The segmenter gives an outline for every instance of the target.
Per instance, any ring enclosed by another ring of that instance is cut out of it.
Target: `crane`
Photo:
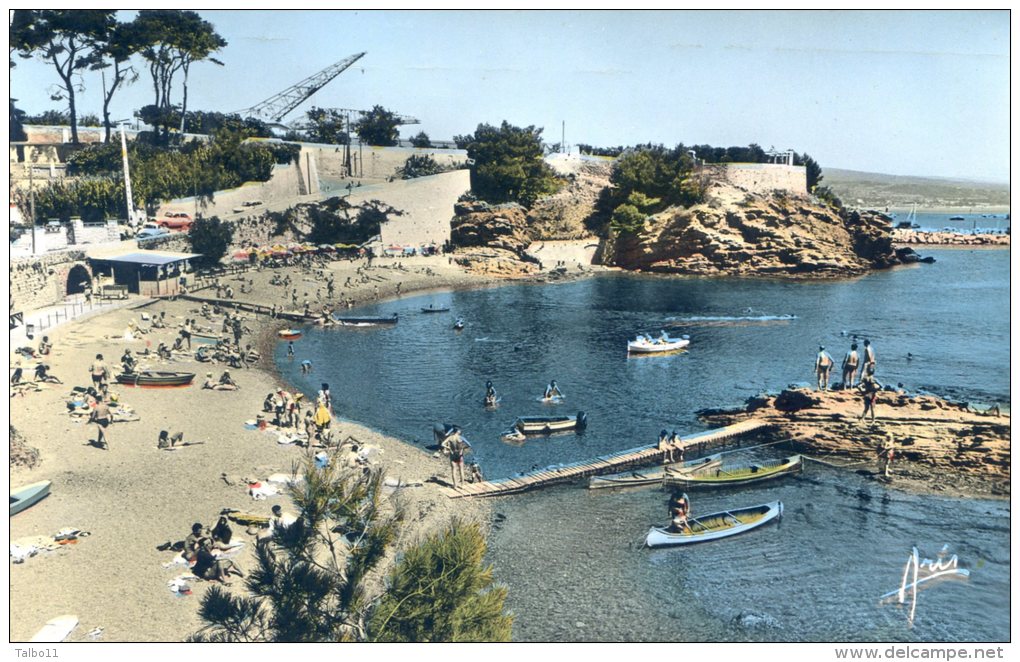
[[[236,112],[243,117],[254,117],[272,124],[280,124],[283,118],[311,96],[364,56],[366,52],[357,53],[331,65],[288,88],[249,108]]]

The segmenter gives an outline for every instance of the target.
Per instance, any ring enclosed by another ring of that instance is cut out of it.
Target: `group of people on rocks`
[[[874,405],[882,386],[875,377],[876,365],[876,355],[870,339],[865,339],[860,354],[857,342],[852,342],[850,349],[846,353],[841,364],[842,376],[841,389],[845,391],[856,389],[862,393],[864,408],[859,418],[863,419],[870,415],[871,421],[875,421],[875,412]],[[815,363],[815,372],[817,380],[817,390],[828,391],[830,375],[834,362],[824,346],[820,346]]]

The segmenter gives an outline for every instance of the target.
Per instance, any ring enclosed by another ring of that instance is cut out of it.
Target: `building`
[[[88,258],[93,274],[111,277],[113,285],[125,286],[128,292],[148,296],[166,296],[180,294],[182,277],[191,270],[190,261],[201,254],[158,251],[137,251],[128,253],[98,258]]]

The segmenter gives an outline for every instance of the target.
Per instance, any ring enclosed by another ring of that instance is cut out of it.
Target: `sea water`
[[[460,424],[488,478],[497,478],[655,442],[661,428],[683,434],[704,429],[695,413],[704,408],[738,406],[753,394],[811,382],[814,357],[820,343],[839,361],[853,340],[871,339],[876,351],[879,382],[983,405],[1009,403],[1009,250],[925,250],[937,263],[878,272],[863,278],[824,282],[655,277],[611,274],[559,285],[524,285],[424,295],[361,308],[357,315],[401,316],[395,328],[309,330],[298,344],[297,362],[286,361],[282,344],[276,360],[285,376],[309,394],[328,381],[338,414],[424,447],[432,443],[431,426],[442,421]],[[649,525],[665,521],[665,494],[652,490],[590,494],[580,485],[558,487],[493,502],[505,519],[492,531],[489,556],[499,580],[509,584],[517,640],[683,641],[746,640],[979,640],[1008,638],[1009,513],[1006,503],[918,497],[888,490],[853,473],[812,465],[804,476],[758,489],[694,496],[695,510],[702,513],[782,499],[787,507],[783,521],[737,538],[689,549],[649,551],[640,547]],[[912,625],[900,607],[877,604],[879,596],[897,587],[912,546],[931,557],[946,543],[973,570],[971,580],[922,591]],[[574,415],[581,410],[588,414],[588,429],[509,444],[498,437],[520,415]],[[640,332],[656,334],[689,335],[689,350],[666,356],[627,356],[626,342]],[[538,397],[553,378],[566,396],[564,404],[546,405]],[[491,380],[502,400],[495,411],[482,408],[485,381]],[[428,305],[452,308],[449,314],[421,314]],[[312,359],[314,373],[301,376],[298,362]],[[452,330],[457,316],[466,320],[464,331]]]

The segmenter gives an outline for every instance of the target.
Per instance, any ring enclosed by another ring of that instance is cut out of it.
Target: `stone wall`
[[[80,219],[71,219],[70,237],[74,245],[93,244],[101,243],[116,242],[120,240],[120,233],[116,221],[108,221],[100,223],[85,223]]]
[[[12,260],[10,267],[10,291],[13,310],[19,312],[32,310],[57,303],[63,300],[67,294],[68,276],[72,268],[79,265],[91,274],[84,260],[85,256],[83,251],[74,250]]]
[[[794,166],[779,164],[730,163],[726,164],[709,164],[704,167],[711,176],[725,180],[737,187],[752,193],[765,194],[778,189],[799,196],[807,195],[806,182],[806,171],[804,166]]]

